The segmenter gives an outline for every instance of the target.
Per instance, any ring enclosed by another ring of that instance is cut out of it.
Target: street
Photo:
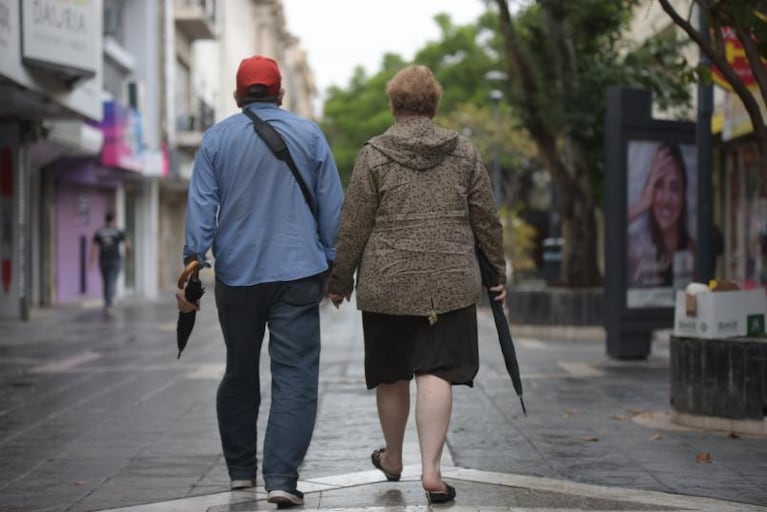
[[[116,306],[113,318],[104,318],[96,305],[61,306],[34,311],[30,322],[0,320],[0,510],[8,512],[122,510],[127,512],[256,510],[271,509],[262,488],[231,493],[219,442],[215,411],[216,386],[223,371],[224,354],[210,282],[191,339],[180,360],[176,360],[175,303],[169,290],[155,303],[129,298]],[[767,511],[767,439],[684,429],[669,423],[668,343],[661,338],[653,344],[653,355],[646,361],[614,361],[605,355],[604,340],[590,335],[557,340],[553,328],[527,329],[515,338],[528,413],[525,418],[503,364],[489,309],[479,309],[481,367],[473,388],[457,387],[442,476],[458,490],[456,503],[438,508],[462,510],[646,510]],[[306,493],[306,510],[425,510],[428,504],[420,487],[418,449],[412,412],[406,438],[403,481],[390,483],[370,465],[370,452],[382,445],[373,392],[364,389],[361,321],[353,303],[338,309],[322,304],[323,339],[319,413],[313,441],[300,476],[299,489]],[[259,427],[261,435],[270,403],[265,380]],[[261,367],[268,378],[268,358],[265,351]]]

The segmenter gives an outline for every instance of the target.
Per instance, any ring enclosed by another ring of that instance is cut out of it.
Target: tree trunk
[[[594,209],[588,200],[579,189],[559,187],[560,194],[569,194],[570,211],[566,215],[562,212],[561,217],[562,231],[564,242],[562,257],[561,284],[567,287],[578,287],[595,286],[601,284],[601,276],[597,262],[597,226]]]
[[[563,245],[560,276],[560,285],[567,287],[584,287],[601,285],[602,280],[598,265],[597,250],[597,230],[595,208],[588,193],[584,189],[585,180],[578,180],[568,170],[561,159],[557,147],[556,141],[549,132],[535,130],[532,134],[541,156],[553,180],[557,193],[557,205],[562,231]],[[580,174],[584,174],[582,168]]]
[[[595,286],[601,284],[597,255],[597,232],[594,206],[591,201],[584,169],[578,160],[576,150],[563,155],[559,143],[561,134],[547,124],[538,106],[548,99],[535,79],[535,75],[522,47],[506,0],[495,0],[499,8],[500,26],[510,67],[510,75],[519,80],[521,90],[525,99],[523,109],[527,112],[525,127],[535,142],[539,153],[553,179],[558,196],[558,205],[564,245],[560,275],[560,284],[569,287]],[[574,71],[563,74],[562,81],[566,83],[576,79]],[[568,64],[574,69],[574,57]]]

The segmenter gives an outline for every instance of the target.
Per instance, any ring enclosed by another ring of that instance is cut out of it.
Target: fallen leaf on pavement
[[[696,463],[709,463],[709,464],[713,462],[712,458],[709,452],[700,452],[696,457]]]
[[[599,437],[595,436],[585,436],[580,438],[584,441],[594,442],[599,441]]]
[[[729,435],[730,438],[735,439],[739,439],[741,437],[738,433],[734,432],[731,432]]]
[[[642,407],[636,407],[628,409],[628,413],[629,412],[634,415],[640,414],[645,411],[644,410]]]
[[[626,416],[622,415],[612,415],[614,416],[610,416],[610,419],[618,421],[621,421],[626,420]]]
[[[88,481],[82,480],[74,482],[76,483],[73,484],[79,486],[87,485],[88,483]]]
[[[658,432],[655,432],[650,438],[650,440],[655,441],[660,439],[663,437],[662,433]]]
[[[564,411],[568,414],[576,414],[579,412],[578,409],[574,408],[568,408]]]

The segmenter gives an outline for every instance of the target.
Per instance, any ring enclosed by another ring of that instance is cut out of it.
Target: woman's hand
[[[489,287],[490,291],[496,294],[494,297],[494,300],[503,304],[504,300],[506,296],[506,292],[505,285],[501,284],[493,287]]]
[[[197,311],[200,309],[199,304],[192,303],[186,300],[185,294],[185,289],[180,289],[176,291],[177,307],[180,313],[188,313],[193,311]]]
[[[339,294],[333,293],[328,293],[327,295],[328,297],[336,308],[337,309],[339,308],[342,303],[344,299],[344,296]]]

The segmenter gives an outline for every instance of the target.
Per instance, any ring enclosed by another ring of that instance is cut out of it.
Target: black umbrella
[[[184,293],[186,300],[193,303],[197,303],[204,293],[204,288],[199,278],[199,271],[201,267],[199,261],[195,260],[188,263],[178,280],[178,288],[183,290],[186,285]],[[177,360],[179,358],[186,345],[195,323],[196,314],[196,310],[187,313],[179,312],[177,324],[177,341],[178,353]]]
[[[495,323],[499,338],[500,347],[505,361],[505,365],[512,381],[513,386],[520,400],[524,415],[526,416],[526,410],[523,398],[523,393],[519,367],[517,360],[512,338],[510,333],[508,321],[503,310],[503,305],[499,302],[495,300],[495,292],[489,290],[489,288],[498,285],[497,273],[494,267],[482,249],[478,245],[476,251],[479,263],[483,285],[488,288],[488,294],[489,299]]]

